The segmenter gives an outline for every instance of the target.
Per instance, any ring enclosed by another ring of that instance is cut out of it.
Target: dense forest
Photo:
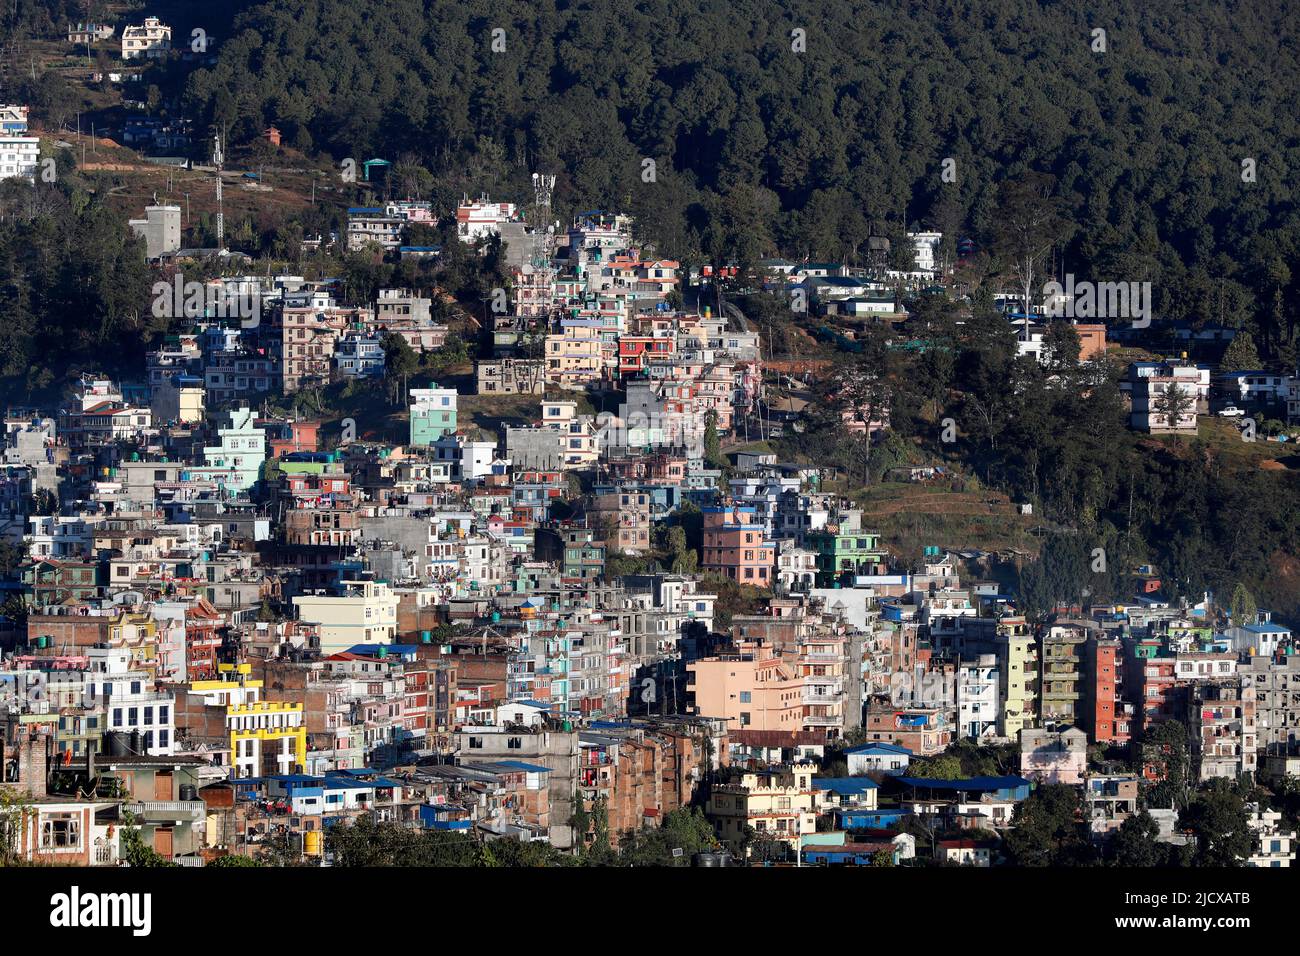
[[[1292,171],[1300,167],[1300,124],[1293,105],[1300,78],[1297,16],[1286,2],[1154,4],[1108,1],[1088,7],[1031,0],[881,3],[744,0],[554,2],[392,0],[363,6],[342,0],[281,0],[249,6],[226,31],[217,66],[187,74],[184,101],[194,115],[246,142],[274,122],[293,145],[342,157],[411,157],[432,170],[444,203],[471,189],[522,198],[532,169],[554,170],[560,207],[631,207],[664,250],[687,260],[747,260],[779,252],[799,258],[861,260],[869,235],[895,235],[914,220],[983,242],[993,235],[998,185],[1034,172],[1049,177],[1069,224],[1057,245],[1057,269],[1095,278],[1153,282],[1157,316],[1247,325],[1266,359],[1294,360],[1297,278],[1292,273],[1300,238]],[[653,182],[645,182],[645,159],[655,160]],[[1104,29],[1104,53],[1093,30]]]

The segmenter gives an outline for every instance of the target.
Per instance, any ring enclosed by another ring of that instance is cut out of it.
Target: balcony
[[[179,823],[193,823],[203,819],[206,814],[206,804],[200,800],[194,801],[143,801],[129,802],[123,805],[123,810],[142,822],[156,824]]]
[[[811,693],[805,694],[802,699],[804,704],[838,704],[841,700],[842,694],[838,692],[826,693],[828,694]]]
[[[826,727],[841,726],[843,722],[843,716],[827,716],[815,715],[802,717],[802,722],[805,726]]]

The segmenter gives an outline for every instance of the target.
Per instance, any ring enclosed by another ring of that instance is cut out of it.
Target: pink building
[[[757,520],[755,507],[733,506],[706,508],[704,512],[704,539],[702,567],[725,575],[738,583],[766,588],[772,585],[775,562],[775,544],[766,542],[764,525]]]

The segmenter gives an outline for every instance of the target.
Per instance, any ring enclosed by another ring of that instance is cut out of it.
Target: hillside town
[[[1133,530],[1147,502],[1139,481],[1126,484],[1128,524],[1103,530],[1092,499],[1114,442],[1177,470],[1209,447],[1267,476],[1291,470],[1300,429],[1300,370],[1262,354],[1239,324],[1153,320],[1149,290],[1040,270],[1033,284],[970,280],[992,251],[923,219],[876,231],[854,261],[703,255],[656,240],[636,212],[559,203],[554,172],[530,172],[531,190],[464,192],[449,205],[402,180],[393,158],[356,161],[337,187],[335,227],[302,234],[293,257],[264,254],[236,238],[226,192],[266,197],[271,174],[226,171],[228,142],[143,100],[111,135],[154,165],[197,174],[187,187],[216,205],[195,224],[188,191],[164,189],[114,221],[152,285],[136,307],[154,338],[139,356],[109,346],[65,383],[7,393],[0,467],[0,862],[83,867],[437,865],[783,867],[1292,866],[1300,818],[1300,654],[1285,593],[1256,589],[1213,548],[1167,548]],[[149,15],[127,23],[69,23],[66,44],[121,60],[93,81],[130,92],[136,73],[184,56],[204,65],[220,47]],[[28,127],[34,105],[0,104],[0,178],[40,186],[59,132]],[[1058,418],[1110,422],[1082,462],[1030,449],[1059,430],[994,402],[1079,402]],[[1281,578],[1287,541],[1263,520],[1246,523]],[[270,125],[257,148],[281,150],[281,131]]]

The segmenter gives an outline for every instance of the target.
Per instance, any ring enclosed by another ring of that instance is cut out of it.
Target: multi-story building
[[[1083,645],[1083,676],[1081,700],[1081,723],[1094,743],[1124,745],[1130,740],[1134,708],[1123,697],[1123,665],[1122,646],[1119,640],[1094,633]]]
[[[153,260],[159,259],[169,253],[173,253],[181,249],[181,210],[179,206],[167,204],[154,204],[145,207],[145,219],[129,220],[127,225],[136,235],[146,239],[146,258]]]
[[[416,446],[432,446],[443,436],[457,431],[457,415],[458,393],[454,388],[440,388],[434,385],[426,389],[410,389],[410,399],[409,444]]]
[[[300,619],[318,626],[321,652],[327,654],[346,650],[358,644],[386,644],[395,641],[398,599],[386,582],[367,580],[346,580],[341,583],[342,594],[336,595],[300,595],[292,598]]]
[[[1041,700],[1040,717],[1044,726],[1073,726],[1080,715],[1081,668],[1084,644],[1090,632],[1096,629],[1089,621],[1058,619],[1048,625],[1041,638],[1040,687]]]
[[[478,394],[496,395],[531,394],[540,395],[546,391],[546,363],[544,359],[510,358],[480,361],[476,363],[476,390]]]
[[[1000,684],[999,699],[998,736],[1015,741],[1023,728],[1036,726],[1039,694],[1038,688],[1039,660],[1037,645],[1024,616],[1004,615],[998,618],[958,617],[952,620],[956,630],[953,636],[956,649],[963,658],[992,653],[996,658]]]
[[[28,106],[0,105],[0,180],[16,177],[23,177],[33,181],[40,161],[40,142],[38,137],[27,135],[28,125]]]
[[[303,704],[274,701],[257,701],[227,705],[225,718],[230,737],[230,746],[235,778],[245,778],[267,775],[303,773],[307,764],[306,728],[303,717]]]
[[[855,576],[879,574],[885,571],[885,552],[880,548],[880,533],[864,530],[861,525],[861,512],[850,511],[843,514],[825,528],[811,531],[805,535],[806,546],[817,554],[818,587],[832,587],[838,582],[851,585]]]
[[[868,706],[864,728],[866,740],[893,744],[906,749],[912,754],[918,756],[930,756],[940,753],[952,743],[952,726],[948,711],[934,708],[898,708],[873,702]]]
[[[1254,656],[1239,665],[1237,673],[1244,679],[1251,681],[1255,689],[1256,717],[1259,757],[1295,755],[1300,747],[1300,655],[1285,654],[1275,657]]]
[[[1210,386],[1210,369],[1186,364],[1166,363],[1138,363],[1130,367],[1129,383],[1132,405],[1132,427],[1138,430],[1152,432],[1195,432],[1199,413],[1208,410],[1206,405]],[[1172,407],[1169,400],[1175,395],[1180,396],[1178,420],[1171,423],[1169,412]]]
[[[333,358],[338,374],[344,378],[368,378],[382,375],[385,367],[385,355],[378,334],[356,331],[343,334],[336,343]]]
[[[971,659],[958,661],[956,671],[957,737],[970,738],[979,741],[996,737],[998,733],[999,701],[999,690],[1000,684],[996,655],[983,654]]]
[[[1258,804],[1247,804],[1249,816],[1247,822],[1254,835],[1255,845],[1245,865],[1253,867],[1290,868],[1295,859],[1295,832],[1281,827],[1282,815],[1280,811],[1265,809]]]
[[[817,766],[812,763],[796,763],[787,767],[742,772],[734,781],[714,786],[705,811],[721,841],[729,846],[733,852],[749,856],[754,853],[754,840],[773,839],[781,844],[791,857],[799,852],[802,836],[816,832],[818,808],[817,792],[811,782]]]
[[[143,25],[128,25],[124,27],[122,35],[122,57],[127,60],[147,58],[151,59],[164,57],[171,51],[172,37],[172,28],[164,24],[156,17],[151,16],[146,18]]]
[[[352,207],[347,210],[348,219],[346,243],[348,251],[360,251],[370,245],[377,245],[386,250],[397,249],[401,244],[403,231],[406,226],[406,220],[379,207]]]
[[[1256,690],[1254,681],[1247,676],[1197,682],[1188,689],[1187,723],[1190,737],[1193,768],[1198,780],[1204,781],[1219,777],[1235,780],[1243,774],[1253,774],[1257,767]]]
[[[517,214],[515,205],[511,203],[494,203],[484,196],[472,202],[466,198],[459,204],[456,215],[458,240],[467,244],[472,244],[480,239],[499,234],[502,224],[514,220]]]
[[[805,698],[809,682],[779,657],[772,646],[758,641],[739,641],[733,649],[717,656],[694,661],[687,665],[688,678],[687,693],[691,700],[690,713],[706,717],[726,719],[729,730],[796,731],[803,729]]]
[[[1071,727],[1063,730],[1041,729],[1022,729],[1020,734],[1021,756],[1021,776],[1042,782],[1073,785],[1082,784],[1087,768],[1087,735],[1079,729]]]
[[[775,572],[775,544],[765,540],[765,528],[756,521],[754,509],[736,506],[704,508],[704,535],[702,568],[707,571],[714,571],[726,576],[737,583],[763,588],[771,587]]]

